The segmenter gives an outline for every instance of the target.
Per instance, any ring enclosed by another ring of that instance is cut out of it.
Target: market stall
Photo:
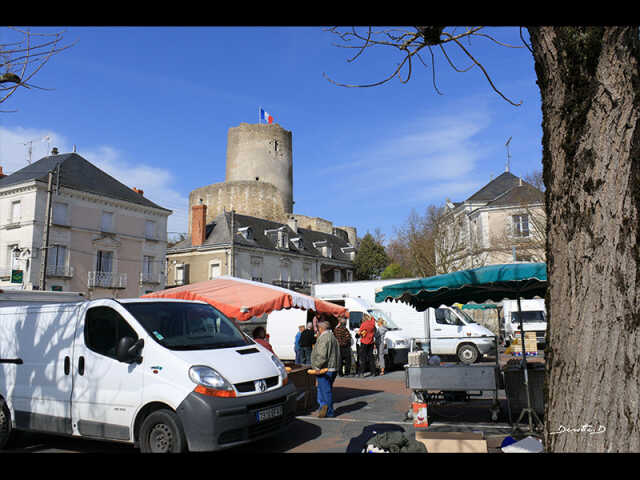
[[[441,305],[465,304],[471,302],[482,303],[500,301],[505,298],[518,300],[518,310],[522,299],[545,296],[547,285],[546,263],[523,263],[513,264],[493,265],[389,285],[376,292],[376,302],[389,301],[399,301],[410,304],[419,311],[423,311],[430,307],[437,308]],[[478,367],[474,365],[462,366],[448,371],[426,370],[421,374],[422,382],[416,385],[424,390],[428,390],[438,382],[437,377],[453,377],[452,383],[462,385],[470,378],[478,379],[487,374],[480,369],[473,371],[467,369]],[[531,394],[528,381],[526,355],[522,342],[523,354],[520,366],[523,374],[523,382],[526,394],[527,404],[516,423],[520,422],[524,414],[528,414],[529,431],[533,431],[533,419],[541,425],[539,417],[531,406]],[[494,388],[498,388],[499,376],[498,374]],[[425,365],[423,369],[431,368]]]
[[[297,308],[305,310],[312,310],[320,314],[326,314],[338,317],[348,317],[348,310],[341,306],[284,288],[259,282],[228,276],[223,276],[210,280],[176,287],[143,295],[142,298],[171,298],[203,301],[210,304],[227,316],[239,321],[245,321],[279,309]]]

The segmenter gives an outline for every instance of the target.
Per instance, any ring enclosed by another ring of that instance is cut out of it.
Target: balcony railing
[[[68,278],[73,277],[74,271],[73,266],[63,265],[47,265],[46,270],[47,276],[52,277],[66,277]]]
[[[127,273],[117,274],[109,272],[91,271],[88,274],[88,288],[93,288],[125,289],[127,286]]]
[[[299,281],[292,281],[276,280],[272,280],[271,284],[292,290],[297,291],[304,291],[310,289],[311,285],[311,282]]]
[[[158,284],[162,283],[163,277],[164,277],[162,273],[145,272],[141,272],[140,275],[139,279],[140,283],[149,283]]]

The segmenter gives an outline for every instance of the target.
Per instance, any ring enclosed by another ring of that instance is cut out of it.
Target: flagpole
[[[261,111],[261,106],[259,106],[259,125],[261,122],[261,113],[260,115]]]

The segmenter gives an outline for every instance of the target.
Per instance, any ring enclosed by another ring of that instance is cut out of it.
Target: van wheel
[[[472,364],[476,362],[479,357],[479,353],[475,345],[470,344],[466,344],[459,347],[457,354],[458,358],[461,363],[468,364]]]
[[[12,433],[12,428],[10,412],[6,404],[2,398],[0,398],[0,450],[4,449],[7,444],[8,443]]]
[[[151,413],[144,421],[140,430],[140,449],[142,453],[180,453],[186,451],[186,444],[184,432],[180,422],[176,414],[169,410],[163,409]]]

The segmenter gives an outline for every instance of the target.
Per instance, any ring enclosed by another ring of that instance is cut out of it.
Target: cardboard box
[[[415,438],[425,445],[428,453],[488,453],[487,443],[483,436],[482,432],[434,432],[416,431]]]

